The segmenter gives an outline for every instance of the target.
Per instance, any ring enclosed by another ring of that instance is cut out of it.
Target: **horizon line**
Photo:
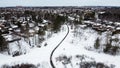
[[[105,5],[101,6],[97,5],[99,6],[95,5],[91,5],[85,6],[27,6],[17,5],[15,6],[0,6],[0,8],[4,8],[11,7],[120,7],[120,6],[113,6],[115,5],[111,6],[112,5],[108,6],[103,6]]]

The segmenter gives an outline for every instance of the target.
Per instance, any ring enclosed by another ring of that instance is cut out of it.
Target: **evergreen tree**
[[[112,47],[110,43],[107,43],[106,46],[103,51],[105,52],[103,53],[108,53],[110,51],[111,47]]]
[[[7,48],[7,42],[3,36],[1,34],[0,37],[0,51],[6,50],[4,49]]]
[[[95,49],[98,49],[100,47],[99,38],[97,38],[95,44],[94,45]]]
[[[55,19],[53,21],[53,31],[57,32],[58,31],[59,31],[61,26],[65,21],[66,18],[63,16],[56,15]]]

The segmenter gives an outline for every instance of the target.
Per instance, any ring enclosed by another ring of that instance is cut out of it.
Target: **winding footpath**
[[[65,36],[61,41],[53,50],[50,55],[50,63],[52,67],[52,68],[56,68],[52,60],[52,57],[55,51],[61,44],[66,38],[68,36],[69,32],[69,28],[67,24],[66,23],[67,29],[67,34]]]

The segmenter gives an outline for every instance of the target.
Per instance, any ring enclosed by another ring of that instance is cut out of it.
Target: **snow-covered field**
[[[47,39],[41,44],[41,48],[34,47],[34,48],[29,49],[29,45],[24,44],[26,43],[21,43],[22,45],[27,46],[28,46],[29,52],[26,54],[14,57],[13,57],[6,55],[0,54],[0,59],[1,57],[0,62],[0,68],[2,65],[6,65],[4,64],[11,66],[19,64],[24,64],[22,63],[26,64],[26,63],[30,64],[39,65],[40,68],[51,68],[49,61],[50,63],[50,55],[52,51],[56,46],[64,37],[67,32],[66,26],[65,24],[62,28],[61,26],[61,31],[57,33],[53,34],[51,38]],[[47,44],[45,47],[44,45],[47,43]]]
[[[59,68],[65,68],[63,67],[70,68],[80,68],[80,65],[77,64],[80,63],[80,59],[76,58],[76,56],[84,56],[85,59],[83,60],[87,62],[94,61],[97,63],[102,63],[112,68],[114,67],[116,68],[120,68],[120,63],[119,65],[120,59],[119,60],[120,56],[120,55],[115,56],[103,53],[104,52],[99,52],[99,51],[97,52],[94,48],[94,51],[90,51],[85,48],[90,47],[92,48],[94,45],[95,41],[97,38],[97,37],[101,38],[101,45],[105,44],[106,42],[106,33],[104,33],[101,35],[100,35],[95,31],[90,28],[82,29],[81,25],[80,27],[79,25],[77,29],[74,29],[77,27],[73,27],[73,29],[70,29],[70,32],[66,39],[64,41],[56,51],[55,50],[54,57],[54,64],[56,64],[56,67]],[[62,56],[63,56],[64,60],[61,59],[60,61],[60,57]]]
[[[104,45],[106,43],[106,39],[105,37],[107,36],[106,33],[104,33],[100,35],[94,30],[90,28],[84,28],[81,26],[73,26],[69,25],[70,32],[69,33],[65,40],[62,43],[56,50],[53,55],[53,59],[55,67],[58,68],[80,68],[80,64],[79,66],[80,61],[93,62],[95,61],[97,63],[102,63],[112,68],[120,68],[120,63],[119,65],[120,59],[120,55],[113,56],[113,55],[106,54],[100,51],[98,51],[94,49],[93,48],[95,41],[99,36],[101,44],[102,45]],[[5,64],[11,66],[19,64],[26,63],[37,65],[39,65],[39,68],[51,68],[50,63],[50,55],[52,51],[64,37],[66,35],[67,31],[67,27],[65,24],[63,27],[62,25],[61,31],[52,35],[53,36],[48,39],[47,39],[41,44],[41,48],[39,48],[35,47],[31,49],[27,48],[29,49],[28,53],[19,56],[13,57],[6,55],[0,54],[0,66],[4,65]],[[69,58],[65,60],[63,60],[58,58],[62,56],[64,56],[64,58]],[[84,58],[83,60],[80,58],[75,58],[80,56]],[[47,46],[43,46],[46,44],[47,42]],[[87,50],[89,49],[89,46],[91,50]],[[20,44],[24,44],[24,45],[26,44],[22,43]]]

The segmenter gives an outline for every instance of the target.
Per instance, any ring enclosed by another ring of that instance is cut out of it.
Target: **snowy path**
[[[50,63],[52,67],[52,68],[56,68],[52,60],[53,53],[55,52],[55,51],[66,38],[68,36],[69,32],[69,28],[67,24],[66,23],[67,29],[67,33],[63,39],[61,41],[53,50],[51,53],[50,58]]]
[[[64,40],[63,39],[67,33],[67,29],[66,25],[63,25],[61,29],[64,29],[59,32],[54,34],[53,34],[51,38],[45,40],[42,45],[41,48],[35,48],[37,47],[30,49],[29,53],[28,53],[24,55],[13,57],[1,54],[0,53],[0,58],[3,58],[1,59],[0,60],[0,68],[2,65],[6,65],[4,64],[11,66],[18,64],[24,64],[22,63],[27,64],[25,63],[37,65],[40,64],[40,68],[42,67],[43,68],[51,68],[50,64],[49,60],[50,62],[50,55],[51,53],[58,44],[60,42],[62,41],[60,40]],[[47,46],[44,46],[45,43],[47,43]]]

